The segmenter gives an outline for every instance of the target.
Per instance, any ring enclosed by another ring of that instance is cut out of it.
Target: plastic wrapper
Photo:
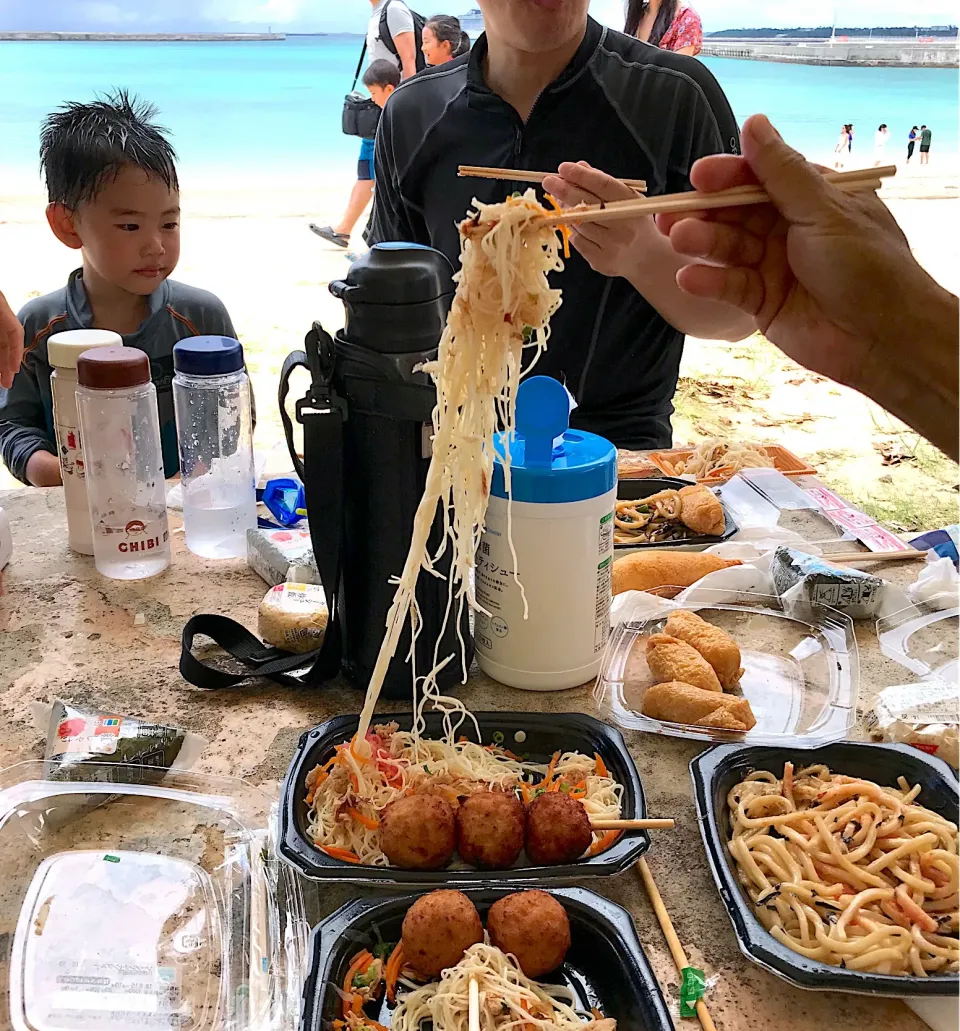
[[[309,530],[296,528],[284,529],[247,529],[247,563],[268,585],[273,586],[289,581],[304,584],[319,584],[320,580],[313,552]]]
[[[908,684],[889,687],[881,691],[868,718],[868,727],[875,740],[899,742],[912,745],[927,753],[936,755],[956,768],[960,765],[960,741],[957,734],[960,729],[960,685],[934,679]]]
[[[960,602],[960,577],[952,560],[948,557],[934,558],[935,552],[930,552],[926,563],[920,572],[916,581],[907,587],[907,595],[912,602],[925,604],[940,610],[956,608]]]
[[[855,619],[864,619],[878,615],[885,586],[883,579],[855,569],[830,566],[828,557],[818,557],[787,547],[779,547],[775,553],[770,568],[776,592],[785,602],[785,606],[800,598],[810,604],[827,606],[843,612]]]
[[[266,643],[299,654],[304,654],[320,648],[328,621],[328,611],[322,587],[297,583],[283,583],[275,586],[269,590],[260,604],[258,616],[258,632]]]
[[[112,763],[164,771],[190,769],[208,743],[204,738],[176,727],[151,723],[134,717],[83,708],[59,700],[51,705],[35,705],[33,714],[34,722],[47,733],[45,755],[49,777],[62,779],[71,775],[71,768],[93,762],[99,766]]]

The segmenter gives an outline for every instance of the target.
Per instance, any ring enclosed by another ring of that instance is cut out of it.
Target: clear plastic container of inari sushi
[[[786,613],[777,597],[752,592],[695,588],[662,591],[671,598],[633,590],[615,597],[611,613],[613,627],[593,693],[602,717],[622,728],[712,743],[746,741],[752,744],[813,746],[847,738],[857,719],[859,660],[852,619],[826,606],[797,604]],[[719,692],[712,700],[704,694],[694,694],[692,708],[676,710],[697,718],[715,702],[719,711],[726,707],[739,718],[726,729],[714,713],[688,723],[671,717],[658,702],[667,689],[659,685],[690,677],[710,659],[721,665],[710,648],[701,646],[707,657],[691,656],[692,665],[678,667],[677,675],[653,659],[651,650],[666,637],[672,640],[680,621],[669,617],[676,612],[694,614],[693,630],[684,637],[681,661],[706,637],[725,653],[733,646],[733,673],[728,663],[723,685],[699,680],[697,690]],[[750,717],[743,716],[745,700]]]

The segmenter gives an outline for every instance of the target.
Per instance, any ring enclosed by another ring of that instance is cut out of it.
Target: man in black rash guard
[[[458,225],[473,201],[499,202],[523,184],[457,177],[457,165],[468,164],[562,172],[550,182],[564,204],[633,195],[609,176],[646,180],[648,196],[688,190],[690,166],[701,156],[739,151],[738,127],[727,100],[709,71],[696,59],[663,51],[604,27],[587,16],[588,0],[480,0],[487,30],[469,54],[404,81],[385,107],[376,142],[377,185],[367,242],[407,241],[434,246],[457,265],[459,253]],[[746,317],[731,306],[682,294],[675,281],[677,270],[694,259],[679,257],[649,217],[605,226],[584,226],[574,234],[574,252],[550,282],[563,290],[563,303],[554,317],[549,345],[536,368],[565,382],[578,402],[572,425],[604,435],[621,448],[669,447],[674,396],[685,332],[702,337],[739,340],[754,330]]]

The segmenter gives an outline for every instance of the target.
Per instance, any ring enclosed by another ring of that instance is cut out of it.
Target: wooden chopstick
[[[458,176],[485,178],[531,183],[542,183],[547,176],[555,173],[512,169],[484,166],[461,165],[458,169]],[[646,191],[646,181],[642,180],[625,178],[618,180],[625,185],[637,191],[642,192]]]
[[[540,226],[589,221],[599,223],[660,213],[673,213],[768,203],[770,198],[760,186],[743,186],[713,193],[703,193],[696,191],[630,200],[611,202],[602,206],[597,205],[571,209],[530,219],[529,226]],[[830,173],[823,175],[826,180],[845,192],[880,188],[883,179],[896,174],[896,166],[884,166],[877,168],[858,170],[847,173]]]
[[[471,977],[469,981],[468,1000],[468,1031],[480,1031],[479,996],[479,988],[478,983],[475,977]]]
[[[819,557],[825,562],[837,564],[853,564],[865,562],[912,561],[926,561],[927,551],[910,548],[902,550],[875,552],[849,552],[833,554],[824,554]]]
[[[594,830],[658,829],[673,829],[676,822],[672,819],[613,819],[591,818],[591,825]]]
[[[660,924],[678,972],[682,975],[682,970],[690,965],[682,945],[679,940],[655,882],[644,857],[641,857],[636,863],[652,906]],[[696,1001],[697,1014],[704,1031],[717,1031],[703,998]]]

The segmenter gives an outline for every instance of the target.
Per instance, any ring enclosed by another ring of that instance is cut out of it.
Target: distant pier
[[[816,65],[854,65],[878,67],[926,67],[957,68],[960,64],[960,49],[955,38],[946,37],[928,41],[870,38],[823,40],[713,40],[708,37],[703,39],[702,56]]]
[[[178,42],[182,41],[195,42],[221,41],[228,42],[266,41],[283,41],[286,37],[284,33],[136,33],[68,32],[22,32],[0,31],[0,41],[153,41]]]

